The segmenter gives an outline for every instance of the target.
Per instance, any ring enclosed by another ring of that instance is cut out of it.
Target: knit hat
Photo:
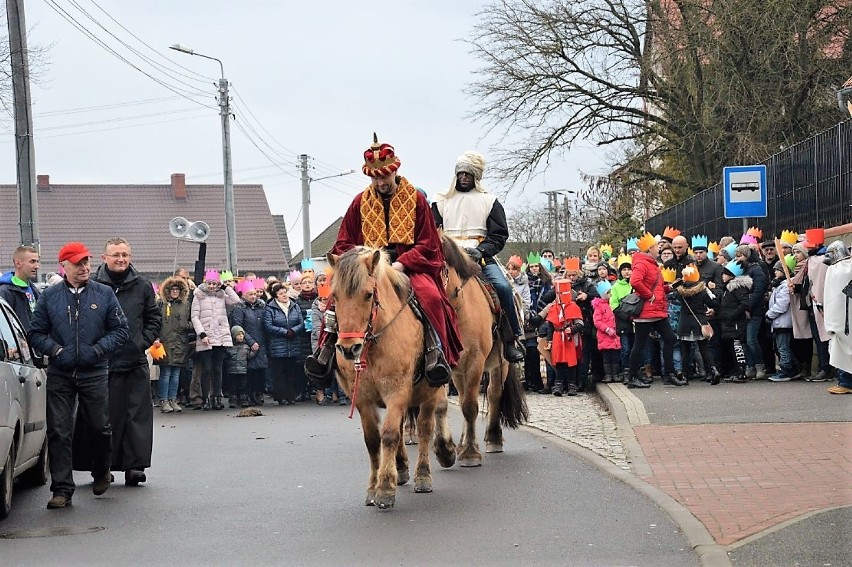
[[[741,244],[736,247],[735,253],[740,255],[747,259],[751,258],[752,250],[750,246],[746,244]]]
[[[237,325],[235,325],[231,327],[231,334],[233,339],[236,339],[237,334],[238,334],[242,333],[245,337],[245,331],[242,326]]]
[[[605,293],[609,292],[611,290],[612,286],[610,282],[606,280],[601,280],[596,285],[596,289],[599,295],[599,296],[603,297]]]
[[[773,266],[773,271],[779,271],[783,273],[784,272],[784,268],[781,261],[779,260],[778,262],[777,260]]]
[[[805,256],[806,256],[808,255],[808,251],[806,246],[804,242],[799,242],[792,246],[794,252],[795,251],[797,250],[800,252]]]
[[[365,161],[361,169],[365,175],[375,178],[387,176],[398,170],[401,164],[400,160],[395,154],[394,147],[386,143],[379,143],[375,131],[372,145],[363,153]]]

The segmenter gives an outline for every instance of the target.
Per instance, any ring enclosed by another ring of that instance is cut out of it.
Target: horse
[[[335,352],[338,382],[359,412],[371,467],[365,505],[386,509],[394,507],[397,485],[405,485],[410,478],[407,452],[403,441],[403,420],[410,408],[417,408],[418,455],[414,479],[414,493],[427,493],[433,491],[428,441],[434,437],[434,451],[440,466],[449,469],[455,462],[455,448],[448,424],[446,388],[429,386],[424,378],[414,381],[422,365],[424,344],[424,328],[412,308],[413,292],[408,278],[391,266],[386,253],[379,249],[358,246],[340,256],[329,254],[327,258],[334,271],[331,280],[331,291],[334,301],[338,330]],[[386,408],[384,420],[380,421],[379,408]]]
[[[449,301],[457,313],[458,325],[464,349],[457,365],[452,374],[452,379],[459,393],[459,402],[465,421],[464,430],[457,446],[457,461],[461,467],[482,466],[482,456],[476,437],[476,421],[479,411],[478,393],[483,375],[487,381],[488,420],[485,435],[486,453],[502,453],[504,440],[501,425],[515,429],[528,420],[529,414],[520,377],[523,373],[518,364],[511,364],[503,356],[499,326],[493,317],[492,302],[500,303],[489,298],[489,293],[479,279],[481,268],[468,257],[451,238],[442,234],[442,248],[446,264],[446,285]]]

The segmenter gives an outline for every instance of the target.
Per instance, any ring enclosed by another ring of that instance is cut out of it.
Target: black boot
[[[437,336],[431,328],[426,328],[424,335],[424,365],[426,378],[429,385],[433,387],[439,387],[449,383],[452,371],[442,351],[438,346]]]
[[[682,373],[679,373],[673,376],[666,373],[663,377],[663,383],[667,385],[682,386],[686,385],[686,381],[682,377]]]
[[[316,384],[320,388],[327,388],[331,386],[333,382],[333,371],[335,360],[334,352],[337,339],[336,334],[328,333],[323,344],[312,354],[306,358],[304,366],[306,376]]]
[[[637,376],[634,375],[629,377],[627,384],[627,388],[649,388],[651,385],[640,380]]]
[[[563,389],[564,387],[563,380],[557,378],[554,385],[552,389],[552,393],[554,396],[561,397],[563,394]],[[576,384],[575,386],[574,385],[576,391]]]
[[[525,359],[525,353],[517,344],[516,338],[512,336],[512,339],[504,342],[503,354],[506,360],[512,363],[520,362]]]
[[[566,395],[569,396],[576,396],[578,393],[578,388],[577,384],[573,382],[569,382],[567,386]]]
[[[710,374],[709,381],[711,385],[718,385],[721,380],[721,375],[717,368],[714,365],[710,370]]]
[[[612,364],[605,362],[603,363],[604,369],[604,376],[601,381],[603,383],[612,383],[614,380],[613,373],[614,375]]]
[[[210,411],[212,408],[211,404],[210,399],[208,396],[206,399],[205,397],[201,405],[201,409],[204,411]]]

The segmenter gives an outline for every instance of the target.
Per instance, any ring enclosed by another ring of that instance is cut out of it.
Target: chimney
[[[49,175],[37,175],[37,190],[49,190],[50,184]]]
[[[176,200],[187,200],[187,193],[185,183],[185,174],[181,173],[175,173],[171,175],[171,185],[173,196]]]

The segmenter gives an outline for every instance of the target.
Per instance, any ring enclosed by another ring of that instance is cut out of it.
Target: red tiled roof
[[[182,216],[191,221],[203,220],[212,228],[207,243],[207,267],[226,269],[225,222],[223,185],[186,185],[187,199],[181,200],[174,199],[171,185],[50,185],[48,190],[38,190],[39,227],[42,261],[41,273],[56,271],[58,250],[67,241],[82,241],[98,257],[107,238],[119,236],[128,240],[132,247],[134,264],[143,274],[166,273],[173,271],[177,252],[177,264],[192,270],[199,246],[189,241],[175,239],[169,232],[168,223],[173,217]],[[274,223],[262,185],[234,185],[238,265],[241,272],[284,273],[288,267],[282,242]],[[11,257],[20,240],[16,185],[0,185],[0,270],[11,269]],[[99,265],[101,260],[96,257],[92,264]]]

